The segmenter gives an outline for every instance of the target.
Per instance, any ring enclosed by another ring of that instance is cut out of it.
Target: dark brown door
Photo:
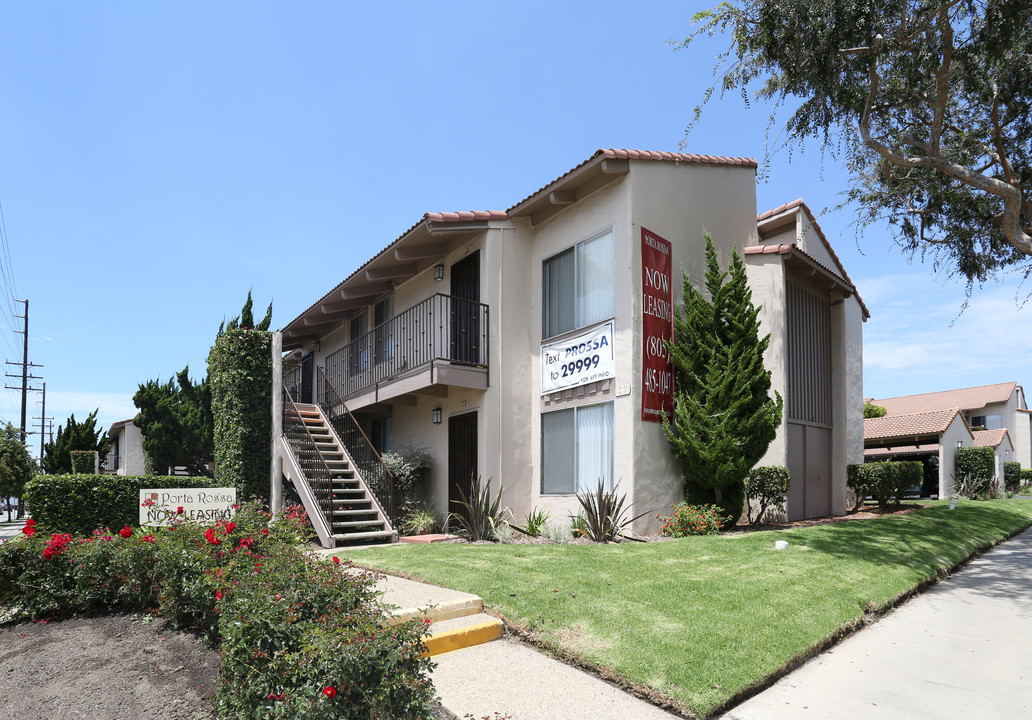
[[[480,265],[479,250],[451,266],[451,350],[450,359],[457,362],[473,364],[483,364],[480,359],[480,331],[479,312],[480,290]]]
[[[449,492],[449,512],[465,514],[459,502],[463,494],[468,500],[471,496],[473,480],[477,477],[478,468],[477,453],[477,413],[473,412],[452,417],[448,421],[448,470]]]
[[[314,370],[314,354],[308,353],[302,357],[301,368],[301,377],[300,402],[304,404],[309,404],[313,403]]]

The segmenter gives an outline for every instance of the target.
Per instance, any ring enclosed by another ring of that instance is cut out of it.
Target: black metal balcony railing
[[[442,294],[435,294],[357,338],[325,359],[325,371],[330,384],[345,398],[412,370],[439,362],[476,367],[488,367],[489,312],[486,304]]]
[[[318,448],[293,399],[284,381],[283,396],[283,432],[286,436],[300,468],[325,518],[332,518],[332,474]]]
[[[320,367],[317,382],[319,403],[337,435],[346,448],[351,459],[369,490],[392,525],[396,525],[397,515],[394,500],[394,478],[383,462],[381,457],[338,393],[329,382],[325,373]]]

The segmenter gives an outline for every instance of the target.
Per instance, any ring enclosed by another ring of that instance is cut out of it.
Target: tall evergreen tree
[[[143,448],[148,462],[155,472],[164,473],[169,467],[184,466],[193,475],[211,474],[208,466],[213,456],[213,426],[210,385],[206,376],[196,383],[190,379],[188,366],[164,383],[152,379],[141,385],[132,398],[140,412],[134,421],[143,435]]]
[[[759,337],[759,308],[753,305],[743,263],[738,253],[733,251],[728,272],[721,271],[711,236],[706,232],[706,288],[709,300],[683,275],[682,304],[675,307],[674,341],[667,344],[674,369],[675,403],[673,418],[664,417],[664,427],[674,455],[682,461],[685,496],[689,502],[711,502],[719,505],[732,515],[731,525],[738,521],[743,506],[745,478],[774,438],[781,421],[783,404],[780,394],[770,397],[771,373],[764,368],[763,357],[770,336]]]
[[[76,450],[85,451],[97,451],[103,460],[108,451],[110,442],[105,432],[96,426],[98,409],[94,411],[81,423],[77,422],[73,413],[64,426],[60,426],[53,440],[44,445],[43,469],[48,474],[64,474],[72,472],[71,452]]]
[[[0,428],[0,497],[8,500],[8,509],[7,518],[10,522],[12,512],[10,502],[13,497],[21,498],[26,483],[31,479],[35,469],[35,464],[24,442],[20,441],[20,430],[7,422],[6,427]],[[19,503],[19,517],[23,510],[21,503]]]

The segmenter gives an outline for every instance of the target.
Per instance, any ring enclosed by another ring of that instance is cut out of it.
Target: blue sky
[[[249,288],[259,310],[274,301],[274,326],[279,328],[428,211],[504,209],[605,146],[675,151],[707,85],[722,38],[677,52],[667,43],[690,32],[690,15],[706,3],[380,3],[151,3],[9,4],[0,31],[0,189],[16,297],[30,299],[30,357],[47,386],[47,414],[57,424],[99,408],[103,426],[136,414],[130,396],[148,378],[166,379],[186,364],[199,377],[220,320],[238,313]],[[832,211],[848,181],[840,166],[814,146],[777,153],[757,185],[759,211],[802,196],[813,209],[873,314],[865,331],[865,395],[887,396],[1011,380],[1021,382],[1032,345],[1028,309],[1018,311],[1019,278],[983,288],[961,316],[964,286],[904,258],[884,226],[856,235],[853,210]],[[683,149],[690,152],[764,158],[769,108],[731,96],[711,103]],[[0,350],[6,360],[20,360],[20,322],[5,299],[0,302]],[[18,423],[18,394],[0,392],[0,418]],[[40,415],[38,392],[29,406],[29,417]]]

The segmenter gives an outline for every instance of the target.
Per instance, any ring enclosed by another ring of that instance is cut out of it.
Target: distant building
[[[997,474],[1002,481],[1004,461],[1018,461],[1024,469],[1032,466],[1032,415],[1027,408],[1023,388],[1015,382],[997,384],[882,399],[869,399],[873,404],[886,408],[886,416],[864,420],[865,461],[898,460],[920,460],[925,463],[926,477],[925,492],[947,496],[953,487],[954,460],[957,448],[967,446],[992,446],[996,454]],[[938,482],[929,482],[933,476]]]
[[[113,423],[108,432],[110,447],[106,460],[107,472],[122,475],[145,475],[145,458],[142,443],[142,432],[134,423],[133,418]]]

